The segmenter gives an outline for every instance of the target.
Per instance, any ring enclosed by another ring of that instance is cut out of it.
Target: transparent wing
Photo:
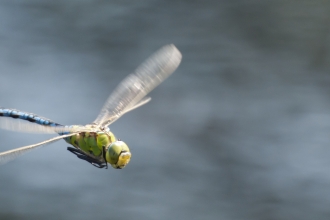
[[[45,145],[61,139],[75,135],[76,133],[70,133],[72,134],[63,135],[47,140],[36,144],[30,145],[15,149],[7,151],[0,153],[0,164],[3,164],[15,159],[19,156],[20,156],[33,150],[39,147],[45,146]]]
[[[15,119],[9,118],[0,118],[0,128],[2,129],[20,132],[31,133],[56,133],[73,132],[71,128],[66,126],[58,126],[54,127],[41,125],[22,120]]]
[[[142,100],[132,107],[128,108],[126,108],[124,112],[123,111],[122,115],[127,113],[137,108],[143,106],[141,105],[147,104],[150,100],[151,102],[151,98],[149,97],[143,99]],[[111,123],[113,123],[120,117],[115,118],[114,121],[113,119]]]
[[[126,108],[124,113],[122,114],[124,114],[137,108],[148,103],[150,100],[151,102],[151,97],[148,97],[144,98],[139,102],[132,107],[128,108]]]
[[[113,93],[109,96],[100,113],[93,123],[104,127],[108,126],[128,111],[136,108],[133,107],[152,90],[172,74],[179,65],[181,61],[182,56],[178,49],[173,45],[167,45],[160,49],[150,57],[135,70],[135,72],[126,77],[116,88]],[[138,107],[146,103],[136,105]]]

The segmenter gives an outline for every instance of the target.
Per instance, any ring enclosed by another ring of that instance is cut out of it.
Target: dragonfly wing
[[[0,128],[2,129],[20,132],[31,133],[58,133],[71,132],[71,128],[66,126],[58,126],[54,127],[43,125],[36,124],[26,121],[9,118],[0,118]]]
[[[3,164],[15,159],[18,157],[35,149],[46,145],[55,141],[57,141],[64,138],[72,136],[78,134],[76,133],[70,133],[72,134],[63,135],[47,140],[36,144],[30,145],[15,149],[7,151],[0,153],[0,164]]]
[[[178,49],[173,45],[167,45],[160,49],[150,57],[135,70],[135,72],[126,77],[116,88],[112,94],[109,97],[103,107],[99,115],[93,123],[104,127],[108,126],[124,114],[130,110],[133,110],[135,105],[157,86],[173,73],[180,63],[182,56]],[[136,106],[138,107],[143,104]]]
[[[126,108],[124,113],[122,114],[126,114],[126,113],[142,106],[143,105],[147,104],[150,100],[151,102],[151,97],[148,97],[144,98],[139,102],[132,107],[130,108]]]
[[[151,102],[151,98],[149,97],[147,97],[143,99],[135,105],[133,107],[126,109],[125,110],[122,114],[122,115],[127,113],[128,112],[129,112],[139,107],[142,107],[140,106],[147,104],[150,100]],[[113,123],[120,117],[115,118],[114,121],[113,119],[111,123]]]

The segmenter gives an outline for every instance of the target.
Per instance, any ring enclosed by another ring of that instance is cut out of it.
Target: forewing
[[[46,145],[58,140],[75,135],[76,133],[72,133],[70,134],[58,136],[54,138],[41,142],[36,144],[30,145],[15,149],[7,151],[0,153],[0,164],[3,164],[15,159],[20,156],[31,151],[35,149]]]
[[[108,126],[131,109],[134,109],[134,106],[151,91],[173,73],[180,63],[182,56],[178,49],[173,45],[167,45],[160,49],[150,57],[135,70],[135,72],[126,77],[115,89],[109,97],[103,107],[99,115],[93,123],[104,127]]]

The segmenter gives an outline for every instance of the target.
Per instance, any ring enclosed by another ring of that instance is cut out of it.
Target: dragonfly
[[[33,150],[62,139],[72,146],[66,149],[78,157],[78,158],[88,162],[98,168],[108,168],[108,164],[117,169],[122,169],[128,164],[131,158],[131,152],[126,143],[119,139],[110,131],[109,126],[122,116],[127,113],[147,103],[152,99],[146,95],[161,83],[175,71],[181,62],[182,56],[179,50],[172,44],[162,47],[142,63],[138,67],[135,71],[122,80],[110,95],[105,103],[96,119],[91,124],[83,125],[62,125],[51,120],[32,113],[24,112],[19,110],[0,107],[0,128],[10,130],[22,132],[47,133],[57,133],[58,136],[39,143],[18,148],[6,151],[0,153],[0,165],[13,160],[20,156]]]

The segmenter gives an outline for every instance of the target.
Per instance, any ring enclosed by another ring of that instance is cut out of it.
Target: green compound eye
[[[131,154],[129,149],[127,145],[122,141],[116,141],[112,143],[111,144],[106,153],[106,158],[107,162],[111,164],[113,168],[120,169],[124,168],[129,162],[131,157]]]

